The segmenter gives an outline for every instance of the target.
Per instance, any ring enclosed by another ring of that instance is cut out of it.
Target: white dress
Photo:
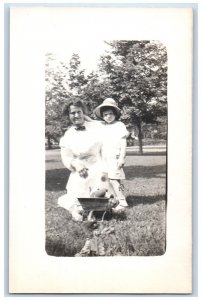
[[[61,150],[62,160],[64,164],[71,172],[66,187],[67,193],[58,199],[58,205],[63,207],[68,210],[74,209],[74,207],[80,205],[77,198],[82,197],[89,197],[91,190],[99,188],[106,188],[110,193],[111,189],[108,181],[102,181],[101,178],[103,174],[103,165],[101,157],[101,148],[102,146],[100,136],[100,126],[94,122],[85,122],[86,130],[77,130],[73,127],[67,130],[65,134],[61,139],[60,144]],[[80,162],[83,163],[88,170],[88,177],[84,178],[80,177],[78,172],[77,172],[72,168],[71,163],[75,159]]]
[[[120,155],[121,147],[121,139],[127,137],[129,132],[127,130],[125,124],[120,121],[116,121],[116,122],[109,124],[102,122],[102,146],[103,144],[102,150],[103,162],[105,163],[105,167],[107,172],[110,179],[125,179],[125,175],[123,169],[118,168],[118,159]]]

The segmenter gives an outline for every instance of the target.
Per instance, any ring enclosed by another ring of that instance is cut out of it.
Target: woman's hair
[[[116,109],[114,107],[110,106],[105,106],[100,108],[100,113],[101,117],[103,117],[103,113],[108,110],[112,110],[115,116],[116,120],[120,119],[119,118],[119,114],[118,116]]]
[[[64,105],[63,112],[62,110],[63,115],[68,116],[70,111],[70,107],[73,106],[75,106],[81,108],[84,113],[87,114],[87,108],[85,104],[80,100],[76,98],[75,97],[72,101],[67,104]]]

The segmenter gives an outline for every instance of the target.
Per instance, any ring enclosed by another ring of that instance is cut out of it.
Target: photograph
[[[64,54],[47,52],[45,56],[45,108],[46,188],[46,203],[45,207],[46,221],[46,238],[45,247],[48,255],[61,256],[152,256],[164,255],[166,249],[166,212],[167,198],[166,194],[167,170],[166,166],[167,158],[167,52],[166,48],[160,41],[116,40],[112,41],[101,41],[99,49],[95,41],[87,42],[88,46],[85,53],[80,42],[69,41],[71,47],[62,49]],[[104,51],[99,55],[100,49]]]
[[[9,43],[9,200],[8,208],[9,221],[9,250],[8,289],[10,294],[159,294],[190,294],[192,290],[192,216],[192,137],[193,65],[193,8],[167,8],[71,6],[36,6],[29,7],[11,7],[8,13],[10,30]]]

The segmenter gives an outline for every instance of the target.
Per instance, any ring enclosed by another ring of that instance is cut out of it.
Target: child
[[[100,119],[104,120],[103,125],[103,142],[103,148],[102,152],[103,160],[109,180],[114,190],[115,195],[118,201],[119,201],[119,205],[113,210],[117,211],[122,210],[128,206],[124,195],[122,191],[122,187],[121,180],[125,179],[125,175],[123,169],[125,161],[126,151],[126,138],[129,134],[124,123],[118,120],[121,114],[121,110],[117,106],[115,101],[111,98],[107,98],[105,101],[94,110],[94,114]]]

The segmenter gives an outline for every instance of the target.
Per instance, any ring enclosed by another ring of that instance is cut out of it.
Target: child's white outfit
[[[127,137],[128,133],[125,124],[120,121],[116,121],[112,123],[108,123],[102,122],[102,156],[106,172],[107,173],[114,190],[116,196],[121,206],[128,206],[122,191],[122,187],[121,180],[125,179],[125,174],[122,167],[120,169],[118,166],[118,160],[120,156],[121,146],[121,139]]]

